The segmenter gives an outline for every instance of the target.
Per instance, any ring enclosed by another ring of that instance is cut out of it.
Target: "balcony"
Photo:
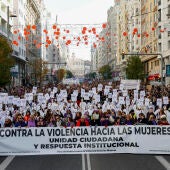
[[[5,35],[3,36],[7,36],[7,28],[2,26],[0,26],[0,34]]]
[[[161,4],[161,0],[159,0],[158,3],[159,7]]]
[[[159,34],[158,37],[160,40],[162,38],[161,34]]]

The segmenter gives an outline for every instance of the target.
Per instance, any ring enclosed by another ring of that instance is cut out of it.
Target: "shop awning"
[[[153,81],[151,80],[159,79],[160,78],[160,74],[158,73],[154,74],[148,76],[148,80]]]

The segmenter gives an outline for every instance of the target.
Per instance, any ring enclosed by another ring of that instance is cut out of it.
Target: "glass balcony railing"
[[[158,3],[159,7],[161,4],[161,0],[159,0]]]

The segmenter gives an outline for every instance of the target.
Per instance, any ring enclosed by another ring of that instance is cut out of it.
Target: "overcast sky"
[[[107,11],[110,7],[114,5],[114,0],[46,0],[46,4],[48,9],[52,14],[53,17],[58,16],[58,23],[61,24],[98,24],[103,23],[107,21]],[[69,49],[73,52],[75,52],[77,57],[79,58],[86,59],[90,59],[90,48],[83,46],[80,47],[74,46],[74,48]]]

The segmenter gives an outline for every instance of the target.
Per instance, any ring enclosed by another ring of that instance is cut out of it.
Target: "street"
[[[57,155],[35,156],[19,156],[15,157],[11,156],[7,157],[0,157],[0,170],[31,170],[29,169],[36,170],[73,170],[71,169],[78,170],[169,170],[170,168],[170,156],[166,155],[145,155],[123,154],[95,154],[89,155],[90,154],[86,154],[82,155]]]

